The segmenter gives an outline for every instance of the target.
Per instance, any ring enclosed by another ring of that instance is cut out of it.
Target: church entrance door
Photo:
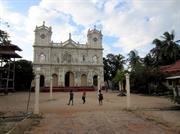
[[[87,86],[87,77],[84,73],[82,76],[81,74],[81,86]]]
[[[45,80],[44,75],[40,75],[40,87],[44,87],[45,83],[44,80],[45,82],[44,78]]]
[[[98,76],[96,75],[94,75],[93,80],[93,85],[96,86],[98,85]]]
[[[58,78],[57,74],[53,74],[52,76],[53,80],[53,87],[57,87],[58,85]]]
[[[74,74],[71,72],[67,72],[65,75],[65,86],[68,87],[70,86],[74,86]]]

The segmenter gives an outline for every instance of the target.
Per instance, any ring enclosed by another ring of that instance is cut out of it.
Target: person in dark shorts
[[[70,102],[72,106],[73,104],[73,102],[74,94],[72,90],[70,90],[69,95],[69,101],[68,105],[70,105]]]
[[[84,90],[82,95],[83,105],[86,101],[86,92]]]
[[[99,105],[102,105],[103,103],[103,95],[101,91],[100,89],[98,95]]]

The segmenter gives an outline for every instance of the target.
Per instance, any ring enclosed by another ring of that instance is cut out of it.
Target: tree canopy
[[[32,79],[34,78],[33,70],[32,66],[32,62],[31,61],[23,60],[19,60],[14,62],[11,64],[15,64],[15,89],[18,90],[26,90],[30,88]]]
[[[123,56],[120,54],[116,55],[112,54],[109,54],[105,57],[107,58],[103,58],[104,68],[104,80],[107,81],[108,84],[108,80],[109,80],[113,81],[112,80],[115,76],[117,72],[117,70],[122,70],[124,69],[125,59],[124,61],[124,56]]]
[[[174,41],[175,35],[173,30],[171,33],[167,32],[164,33],[162,37],[161,35],[162,40],[155,38],[157,39],[154,39],[152,43],[156,45],[155,46],[150,52],[154,60],[155,66],[159,66],[171,64],[178,60],[179,58],[180,60],[180,47],[176,42],[178,41]]]
[[[0,45],[8,45],[12,42],[9,40],[9,36],[8,33],[0,29]]]

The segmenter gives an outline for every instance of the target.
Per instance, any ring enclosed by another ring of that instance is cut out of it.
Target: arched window
[[[40,62],[44,62],[46,58],[45,54],[41,53],[39,57],[40,61]]]

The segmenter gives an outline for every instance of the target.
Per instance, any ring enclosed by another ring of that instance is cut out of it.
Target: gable
[[[77,46],[75,42],[71,40],[69,40],[65,42],[64,41],[63,46],[65,48],[77,48]]]
[[[70,44],[66,44],[62,47],[67,48],[75,48],[77,47],[73,44],[69,43]]]

